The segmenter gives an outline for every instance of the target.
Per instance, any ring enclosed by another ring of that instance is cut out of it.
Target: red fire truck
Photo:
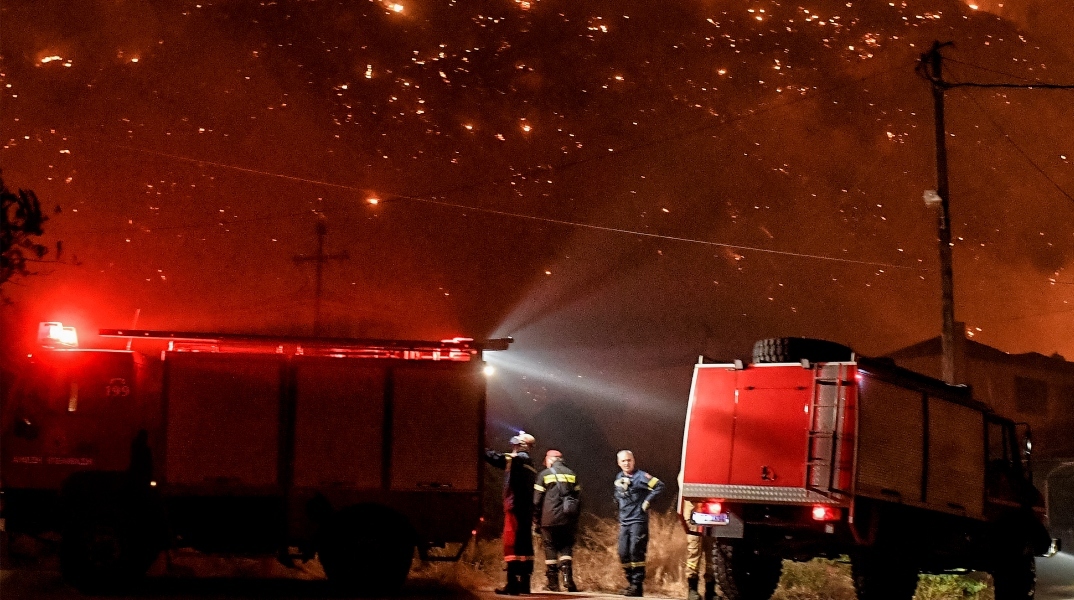
[[[921,572],[940,573],[963,569],[991,572],[998,600],[1033,597],[1035,556],[1057,550],[1044,525],[1044,501],[1028,476],[1028,433],[974,399],[966,386],[953,386],[895,366],[891,361],[856,356],[847,347],[820,340],[784,338],[759,341],[751,364],[699,362],[695,367],[685,428],[679,506],[688,533],[714,537],[716,576],[728,600],[768,599],[778,585],[783,561],[849,556],[859,600],[910,600]]]
[[[127,350],[79,349],[59,324],[43,324],[40,338],[45,344],[17,375],[2,409],[2,505],[7,533],[62,532],[60,559],[64,577],[84,590],[108,588],[142,576],[161,551],[174,547],[248,555],[275,555],[284,560],[317,555],[330,581],[363,593],[390,590],[405,581],[415,549],[424,560],[457,560],[480,519],[485,398],[482,350],[505,350],[509,339],[480,343],[460,338],[438,342],[386,340],[313,339],[135,330],[101,330],[101,336],[157,340],[163,350],[151,357]]]

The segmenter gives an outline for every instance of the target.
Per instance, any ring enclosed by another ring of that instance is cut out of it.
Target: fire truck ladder
[[[841,471],[845,467],[838,459],[842,454],[844,440],[840,428],[845,416],[847,387],[853,384],[846,379],[849,371],[847,364],[823,364],[817,366],[810,406],[811,418],[807,463],[807,488],[830,498],[849,494],[849,490],[838,489]]]

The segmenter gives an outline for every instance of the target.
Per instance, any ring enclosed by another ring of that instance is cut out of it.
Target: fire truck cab
[[[3,407],[2,479],[5,525],[9,532],[61,531],[61,569],[68,580],[84,590],[106,589],[143,575],[162,550],[177,547],[238,555],[319,558],[328,578],[345,589],[367,593],[388,591],[404,583],[415,551],[425,560],[457,560],[480,519],[485,399],[482,350],[506,349],[506,340],[482,344],[459,338],[442,342],[300,338],[130,330],[101,330],[103,336],[157,340],[168,347],[153,357],[125,350],[80,349],[56,344],[36,352]]]
[[[849,556],[859,600],[912,598],[920,572],[939,573],[965,569],[991,572],[999,600],[1033,597],[1034,557],[1055,549],[1045,527],[1043,498],[1028,478],[1026,437],[1019,442],[1016,425],[972,398],[969,388],[950,385],[898,367],[893,362],[856,356],[846,347],[819,340],[782,338],[757,342],[753,364],[700,362],[695,367],[684,436],[679,507],[684,523],[690,534],[715,537],[716,576],[729,600],[769,598],[778,583],[783,560]]]

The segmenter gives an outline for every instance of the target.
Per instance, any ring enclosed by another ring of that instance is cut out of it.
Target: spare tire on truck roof
[[[809,338],[788,337],[784,338],[770,338],[757,341],[753,346],[752,359],[753,363],[776,363],[799,362],[804,359],[813,362],[825,362],[848,361],[852,358],[853,350],[846,346],[838,343],[825,340]]]

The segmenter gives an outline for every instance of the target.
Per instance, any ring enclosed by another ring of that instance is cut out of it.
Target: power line
[[[998,70],[967,62],[947,57],[944,57],[944,60],[950,62],[987,72],[1012,78],[1027,82],[1030,87],[1036,87],[1036,88],[1056,85],[1009,72]],[[974,84],[977,85],[987,85],[985,84]],[[1002,84],[1005,86],[1010,84]]]
[[[464,191],[505,183],[538,172],[567,170],[593,162],[615,159],[630,153],[678,141],[754,117],[761,116],[806,101],[811,101],[858,83],[905,68],[905,64],[901,64],[807,95],[800,96],[762,109],[739,114],[714,123],[647,140],[621,149],[613,153],[599,154],[574,160],[552,167],[540,166],[530,167],[512,175],[452,187],[417,196],[402,194],[385,194],[385,196],[471,211],[601,231],[706,245],[736,250],[896,269],[929,271],[925,268],[887,263],[731,244],[678,236],[672,236],[598,225],[454,203],[436,199]],[[208,165],[225,169],[356,192],[363,190],[356,186],[283,174],[120,144],[110,144],[118,148],[200,165]],[[191,229],[282,218],[274,216],[261,216],[242,219],[234,219],[197,226],[182,225],[154,227],[153,230]],[[291,213],[285,217],[297,216],[304,213]]]
[[[1004,138],[1022,157],[1031,166],[1063,196],[1074,203],[1074,198],[1067,192],[1050,176],[1049,176],[1039,164],[1033,160],[1023,148],[1017,144],[1010,135],[992,116],[980,103],[976,98],[971,95],[964,92],[963,95],[973,102],[980,112]]]
[[[399,198],[437,205],[493,214],[600,231],[627,234],[635,236],[706,245],[737,250],[759,252],[779,255],[889,268],[928,271],[924,268],[886,263],[787,251],[783,251],[751,246],[737,245],[685,237],[667,235],[613,227],[596,225],[512,212],[468,206],[427,198],[396,195],[392,198]]]
[[[776,250],[752,246],[738,245],[686,237],[665,235],[628,229],[597,225],[567,220],[486,208],[438,200],[435,196],[429,197],[412,196],[403,194],[383,194],[388,199],[402,199],[440,206],[470,211],[601,231],[626,234],[635,236],[706,245],[736,250],[759,252],[794,257],[896,269],[928,271],[926,268],[873,261],[859,260],[806,253]],[[296,180],[314,184],[322,184],[344,190],[360,192],[361,188],[347,185],[289,176],[281,176],[287,179]],[[236,219],[198,226],[190,226],[192,228],[213,227],[225,223],[242,223],[263,220],[271,220],[284,217],[262,216],[243,219]],[[152,151],[146,151],[152,154],[170,157],[190,162],[202,162],[225,168],[233,168],[229,165]],[[161,230],[185,228],[189,226],[164,226],[150,229]],[[275,176],[272,172],[264,172],[238,167],[239,170]],[[293,213],[286,217],[308,214],[304,213]],[[441,194],[449,194],[458,191],[453,189]]]

